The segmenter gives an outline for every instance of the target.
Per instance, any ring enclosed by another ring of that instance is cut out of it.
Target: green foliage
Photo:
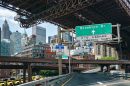
[[[41,70],[39,73],[39,75],[49,76],[53,76],[58,75],[58,71],[54,70]]]
[[[35,44],[35,42],[32,43]]]
[[[102,57],[98,60],[116,60],[116,57]]]

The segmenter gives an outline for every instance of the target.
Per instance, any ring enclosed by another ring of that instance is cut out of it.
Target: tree
[[[98,60],[116,60],[116,57],[102,57]]]

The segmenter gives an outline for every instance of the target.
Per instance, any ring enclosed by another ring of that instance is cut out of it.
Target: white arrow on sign
[[[92,33],[93,31],[93,35],[95,31],[93,29]]]

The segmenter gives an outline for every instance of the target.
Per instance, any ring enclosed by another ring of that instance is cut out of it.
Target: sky
[[[12,32],[19,31],[21,33],[25,32],[24,31],[24,28],[21,28],[16,20],[15,22],[14,20],[14,16],[18,15],[16,13],[16,12],[10,10],[0,7],[0,26],[2,30],[2,26],[5,20],[6,19],[8,23],[10,31]],[[48,41],[48,36],[52,36],[57,34],[57,28],[58,26],[48,23],[44,23],[37,25],[45,28],[46,28],[46,44]],[[32,35],[32,28],[27,28],[26,31],[28,35],[28,36]]]

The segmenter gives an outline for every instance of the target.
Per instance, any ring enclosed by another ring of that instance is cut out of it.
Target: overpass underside
[[[129,40],[130,34],[130,1],[128,0],[37,0],[39,1],[33,0],[0,0],[0,6],[16,12],[18,14],[14,19],[19,22],[20,26],[21,27],[28,28],[41,23],[45,22],[49,22],[65,29],[75,28],[76,26],[87,25],[105,23],[112,23],[113,25],[118,23],[121,24],[121,36],[123,40],[122,43],[122,49],[130,51],[129,49],[130,45],[130,38]],[[114,44],[107,44],[109,45],[118,49],[119,51],[119,45],[112,43]],[[113,29],[112,33],[115,35],[117,35],[116,29]]]
[[[86,25],[104,23],[110,23],[110,22],[114,24],[119,23],[124,27],[129,27],[130,23],[130,1],[128,0],[37,0],[39,1],[33,0],[0,0],[0,6],[9,9],[18,13],[21,17],[17,17],[20,19],[18,19],[21,24],[21,27],[27,27],[25,28],[31,27],[34,25],[36,25],[45,21],[55,24],[62,27],[66,29],[73,28],[75,28],[75,26]],[[23,16],[27,17],[24,20],[22,17]]]

